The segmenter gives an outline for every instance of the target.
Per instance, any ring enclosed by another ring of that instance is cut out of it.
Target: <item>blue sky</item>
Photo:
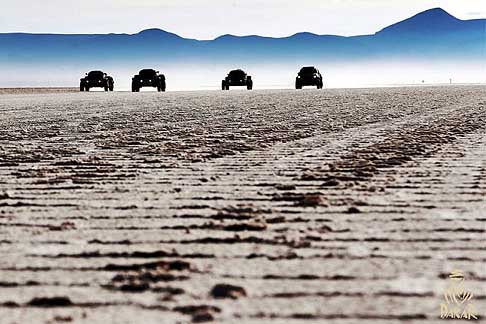
[[[252,34],[281,37],[304,31],[320,34],[352,35],[373,33],[382,28],[424,10],[435,7],[441,7],[461,19],[486,18],[486,0],[291,0],[192,0],[188,1],[144,0],[89,0],[77,1],[55,0],[17,0],[3,2],[0,23],[0,32],[75,33],[135,33],[146,28],[161,28],[189,38],[212,39],[223,34],[247,35]]]

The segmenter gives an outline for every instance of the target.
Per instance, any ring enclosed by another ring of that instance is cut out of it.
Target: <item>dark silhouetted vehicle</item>
[[[246,86],[248,90],[252,90],[253,86],[253,82],[251,76],[248,76],[243,70],[239,69],[235,70],[233,70],[229,72],[229,73],[226,77],[222,82],[222,90],[229,90],[231,85],[232,86]]]
[[[323,79],[321,74],[317,68],[313,67],[303,67],[299,72],[296,78],[296,82],[295,85],[296,89],[302,89],[303,86],[316,86],[318,90],[323,88]]]
[[[101,71],[92,71],[87,73],[85,77],[80,80],[80,91],[88,91],[92,88],[104,88],[105,91],[114,91],[114,81],[112,77]]]
[[[132,78],[132,92],[139,92],[142,87],[150,87],[157,88],[157,91],[161,92],[166,92],[166,80],[164,75],[159,73],[159,72],[152,69],[144,69],[138,72],[140,73]]]

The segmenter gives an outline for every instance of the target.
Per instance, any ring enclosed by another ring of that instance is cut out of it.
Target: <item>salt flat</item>
[[[1,323],[182,323],[214,320],[219,323],[441,323],[440,307],[451,270],[463,270],[480,316],[486,317],[486,87],[474,86],[337,90],[196,92],[158,93],[95,93],[13,94],[0,96],[0,313]]]

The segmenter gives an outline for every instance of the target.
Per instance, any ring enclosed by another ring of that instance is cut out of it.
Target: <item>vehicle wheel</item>
[[[105,92],[109,91],[108,90],[108,86],[105,86],[104,89]]]
[[[253,82],[251,76],[248,76],[247,79],[247,90],[252,90],[253,88]]]
[[[252,82],[251,84],[250,82],[247,86],[247,90],[252,90],[253,86]]]
[[[109,87],[109,91],[112,92],[114,91],[114,85],[112,85]]]
[[[225,80],[223,80],[222,83],[222,89],[223,91],[228,90],[227,87]]]
[[[302,85],[300,83],[296,82],[295,88],[298,90],[302,89]]]
[[[132,85],[132,92],[138,92],[139,90],[136,86]]]
[[[90,89],[87,85],[85,88],[86,93],[87,92],[91,91],[90,90]]]
[[[85,88],[84,85],[81,84],[80,87],[80,92],[84,92]]]
[[[166,85],[165,80],[162,84],[161,89],[162,92],[165,92],[166,90]]]

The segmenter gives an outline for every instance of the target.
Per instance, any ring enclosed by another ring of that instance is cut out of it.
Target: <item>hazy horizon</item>
[[[286,64],[252,64],[244,66],[221,64],[190,64],[184,65],[156,64],[149,62],[144,65],[128,66],[107,64],[102,66],[92,65],[89,70],[101,69],[115,78],[115,90],[129,90],[132,76],[143,68],[156,68],[167,76],[167,91],[184,90],[218,90],[221,86],[221,81],[230,69],[242,68],[254,78],[254,89],[289,89],[294,88],[295,77],[301,66],[314,65],[320,69],[323,75],[325,88],[346,88],[420,84],[448,84],[451,78],[453,83],[486,83],[486,65],[478,66],[479,62],[462,63],[458,62],[425,62],[413,61],[385,62],[371,61],[365,64],[357,63],[334,63],[301,61],[300,63]],[[88,71],[84,67],[66,65],[64,66],[45,66],[36,68],[36,74],[46,78],[32,78],[26,79],[24,75],[33,75],[30,67],[15,68],[10,71],[6,69],[0,79],[0,87],[78,87],[80,78]],[[17,76],[13,79],[4,77],[4,75]]]

